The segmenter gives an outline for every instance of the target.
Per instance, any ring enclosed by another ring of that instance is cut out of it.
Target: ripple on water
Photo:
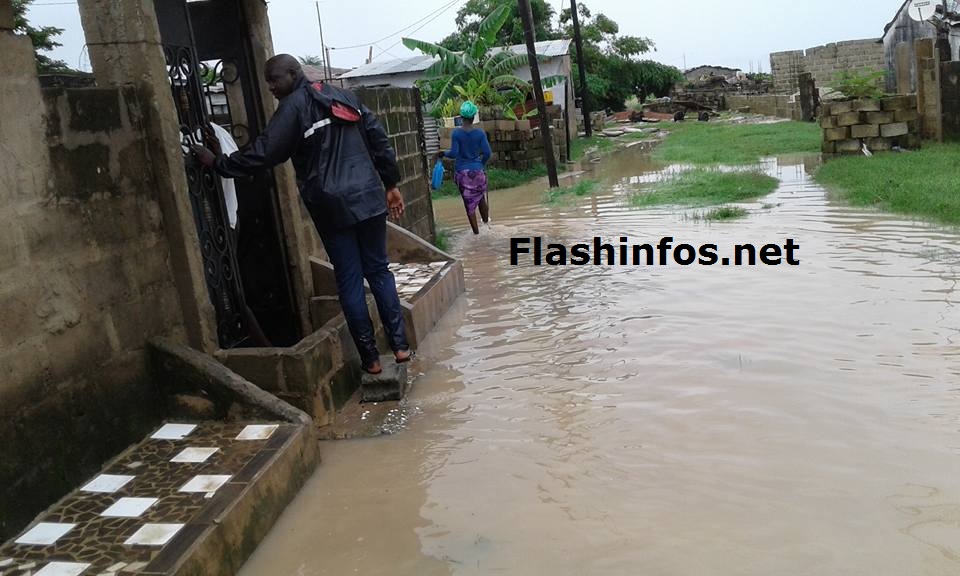
[[[603,182],[594,195],[560,207],[545,206],[538,186],[492,193],[493,226],[477,238],[468,233],[459,201],[437,202],[437,219],[455,231],[453,252],[464,261],[468,293],[421,350],[421,375],[411,401],[421,408],[400,435],[372,443],[329,445],[326,464],[302,497],[319,509],[350,501],[357,521],[333,521],[338,528],[310,546],[319,574],[634,574],[813,575],[892,574],[954,575],[960,572],[960,360],[956,295],[959,236],[955,231],[845,205],[826,194],[809,176],[817,160],[765,161],[761,168],[782,181],[776,193],[745,206],[751,214],[740,222],[708,223],[687,217],[688,210],[665,207],[639,211],[627,206],[624,195],[666,167],[625,152],[592,175]],[[510,267],[508,238],[533,234],[564,242],[625,236],[642,243],[673,235],[677,243],[760,244],[794,238],[800,245],[801,267]],[[316,525],[306,504],[284,518],[289,531]],[[272,538],[260,548],[287,553],[293,544]],[[390,544],[380,547],[355,545],[359,536]],[[247,570],[268,565],[259,552]],[[387,485],[394,497],[379,498]]]

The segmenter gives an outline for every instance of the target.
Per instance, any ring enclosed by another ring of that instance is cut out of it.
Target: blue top
[[[478,127],[468,130],[458,127],[452,132],[452,147],[450,151],[442,152],[445,157],[455,159],[455,171],[470,170],[483,170],[486,164],[492,155],[491,149],[485,131]]]

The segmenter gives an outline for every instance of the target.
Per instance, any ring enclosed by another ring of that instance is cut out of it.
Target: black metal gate
[[[273,175],[268,171],[248,179],[237,179],[233,182],[238,202],[236,230],[230,226],[230,216],[224,198],[222,181],[215,173],[197,163],[189,149],[189,143],[216,144],[216,140],[205,134],[212,122],[226,129],[241,148],[253,140],[265,124],[246,20],[238,0],[154,0],[162,41],[179,122],[191,199],[203,258],[206,279],[211,299],[216,309],[220,347],[227,348],[274,345],[287,347],[300,339],[300,332],[283,239],[282,225]]]

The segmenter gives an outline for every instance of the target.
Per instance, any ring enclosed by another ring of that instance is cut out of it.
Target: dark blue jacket
[[[325,84],[319,89],[304,78],[295,90],[281,100],[277,110],[265,129],[250,147],[229,156],[219,155],[214,169],[223,177],[235,177],[249,175],[259,170],[272,167],[292,159],[301,196],[320,217],[318,224],[333,229],[344,228],[387,212],[385,189],[393,188],[400,180],[395,154],[385,130],[372,112],[362,104],[352,92]],[[336,114],[332,112],[335,103],[339,103],[339,110],[348,110],[351,114]]]

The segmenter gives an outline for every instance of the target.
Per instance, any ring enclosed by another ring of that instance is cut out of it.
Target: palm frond
[[[404,46],[411,50],[419,50],[425,54],[430,55],[444,57],[455,54],[455,53],[437,44],[432,43],[411,38],[402,38],[402,42]]]
[[[522,91],[526,91],[530,89],[530,83],[514,75],[507,74],[496,77],[490,80],[490,85],[498,89],[505,88],[515,88]]]
[[[562,75],[553,75],[545,78],[541,78],[541,85],[545,88],[550,88],[558,85],[566,81],[568,79]]]
[[[495,44],[497,35],[501,29],[510,18],[510,13],[511,3],[503,3],[495,9],[480,22],[478,32],[478,37],[485,42],[487,46],[491,46]]]

